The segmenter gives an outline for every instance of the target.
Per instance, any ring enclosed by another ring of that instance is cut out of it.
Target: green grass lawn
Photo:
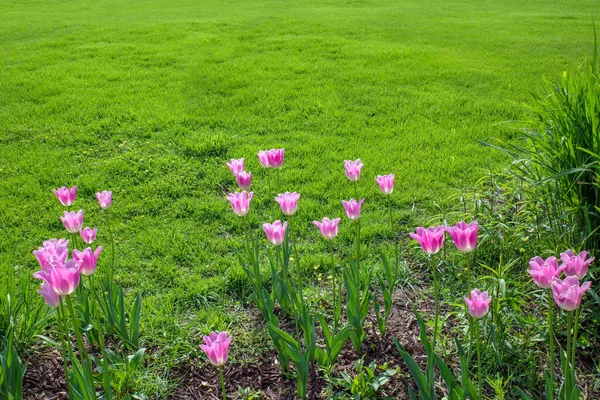
[[[414,1],[189,1],[20,1],[6,0],[0,3],[0,250],[3,265],[15,265],[33,271],[37,266],[31,251],[47,238],[65,236],[59,217],[63,209],[50,190],[60,186],[79,185],[77,207],[86,211],[86,226],[106,227],[94,198],[95,191],[113,190],[118,264],[117,281],[144,297],[144,339],[153,344],[184,342],[190,325],[199,330],[228,326],[232,314],[215,301],[235,295],[242,273],[234,257],[241,225],[224,198],[236,185],[224,161],[245,156],[254,176],[254,224],[267,221],[271,207],[264,169],[259,166],[256,151],[285,146],[287,159],[281,172],[283,189],[302,193],[297,223],[301,228],[300,249],[316,244],[326,249],[310,220],[344,215],[340,200],[352,197],[352,188],[343,174],[343,160],[360,158],[366,163],[358,189],[366,198],[364,235],[373,242],[381,241],[385,226],[385,203],[373,179],[374,175],[396,172],[395,206],[407,231],[426,219],[435,202],[452,207],[450,196],[475,183],[485,169],[507,162],[499,153],[477,144],[477,140],[509,139],[522,124],[509,122],[523,118],[522,106],[545,77],[553,78],[591,52],[593,44],[592,18],[600,11],[598,1]],[[319,253],[307,255],[307,269],[320,261]],[[350,241],[350,226],[342,221],[342,240]],[[99,243],[107,245],[107,229],[99,231]],[[108,262],[108,250],[100,264]]]

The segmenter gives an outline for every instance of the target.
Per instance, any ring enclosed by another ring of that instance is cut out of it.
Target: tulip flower
[[[441,249],[443,244],[444,238],[445,226],[434,226],[427,229],[420,227],[416,227],[416,233],[409,233],[410,237],[417,241],[421,246],[424,252],[431,254],[436,254]]]
[[[96,238],[97,230],[97,228],[92,229],[88,227],[86,227],[79,232],[82,239],[86,244],[90,244],[94,242]]]
[[[324,238],[330,240],[336,237],[338,233],[338,225],[342,218],[338,218],[331,220],[328,218],[323,218],[322,222],[317,221],[313,221],[313,224],[319,227]]]
[[[446,230],[451,236],[458,250],[464,252],[469,252],[475,249],[477,244],[478,234],[478,223],[479,222],[475,221],[468,224],[464,222],[459,222],[453,227],[447,227]]]
[[[586,282],[580,285],[577,276],[569,276],[563,280],[555,278],[552,283],[552,287],[553,297],[557,305],[562,309],[566,311],[572,311],[577,309],[581,304],[583,294],[591,287],[591,282]]]
[[[228,162],[226,163],[230,170],[233,175],[235,176],[239,173],[243,171],[244,171],[244,158],[240,158],[242,159],[232,159]]]
[[[354,198],[348,201],[341,200],[347,215],[350,220],[357,220],[360,216],[361,211],[361,207],[365,200],[364,198],[357,202]]]
[[[265,168],[269,168],[270,167],[269,163],[268,152],[266,151],[262,151],[262,150],[258,152],[258,158],[261,165],[262,166]]]
[[[38,292],[44,299],[47,305],[52,308],[57,308],[60,304],[60,299],[59,295],[55,292],[47,282],[43,282],[40,289]]]
[[[111,206],[112,202],[112,192],[110,191],[102,191],[104,192],[100,192],[96,193],[96,195],[100,208],[105,210],[109,208]]]
[[[492,299],[491,296],[488,296],[488,292],[482,292],[477,289],[472,290],[470,295],[470,299],[465,296],[464,299],[468,307],[468,310],[472,317],[479,319],[484,317],[488,313],[489,309],[489,305]]]
[[[241,190],[246,190],[250,187],[252,179],[252,172],[248,173],[244,171],[240,172],[235,175],[236,179],[238,185]]]
[[[274,200],[280,205],[282,213],[289,216],[294,215],[297,210],[298,205],[298,201],[300,196],[297,192],[289,193],[291,192],[286,192],[277,196]]]
[[[229,194],[227,198],[230,202],[234,213],[239,216],[243,217],[247,214],[249,210],[250,202],[253,196],[253,191],[247,194],[246,190],[241,192],[237,192]]]
[[[380,175],[375,178],[383,194],[388,195],[389,195],[393,192],[394,186],[394,179],[395,175],[394,174],[390,174],[388,175]]]
[[[83,223],[83,211],[81,210],[76,213],[73,211],[69,212],[65,211],[64,216],[60,218],[63,223],[66,230],[70,233],[78,233],[82,227]]]
[[[284,149],[282,148],[280,149],[272,149],[268,151],[267,152],[267,156],[269,167],[277,169],[281,167],[283,163],[284,159]]]
[[[73,186],[72,188],[62,187],[52,191],[61,203],[62,205],[67,207],[73,204],[76,196],[77,186]]]
[[[81,261],[76,261],[72,259],[64,263],[56,262],[52,262],[49,274],[49,281],[47,281],[55,292],[59,295],[63,296],[67,296],[75,291],[80,282],[80,273]]]
[[[288,223],[281,224],[281,220],[277,220],[272,224],[267,223],[263,224],[263,228],[268,240],[274,245],[277,246],[281,245],[284,242],[285,234]]]
[[[211,363],[217,367],[219,371],[223,400],[227,400],[222,369],[228,358],[228,352],[232,337],[228,336],[226,332],[211,332],[209,336],[204,336],[203,339],[205,344],[199,347],[205,352]]]
[[[556,257],[549,257],[545,260],[538,256],[536,256],[530,260],[529,264],[531,269],[527,271],[532,277],[535,284],[542,288],[547,289],[551,288],[553,279],[559,277],[564,267],[559,267]]]
[[[344,161],[345,165],[345,172],[348,179],[352,181],[358,181],[360,177],[361,170],[364,165],[360,160],[361,159],[358,159],[354,161],[346,160]]]
[[[80,272],[86,276],[91,276],[95,272],[97,265],[97,259],[103,248],[100,246],[93,252],[91,248],[89,247],[81,251],[74,249],[72,253],[74,260],[81,262]]]
[[[49,264],[53,261],[57,261],[63,263],[67,260],[69,253],[68,246],[69,242],[65,239],[51,239],[43,242],[43,246],[33,252],[39,263],[42,270],[46,270],[49,268]]]
[[[570,249],[565,252],[560,254],[562,265],[563,271],[566,276],[577,276],[577,278],[581,280],[587,273],[589,266],[596,257],[592,257],[586,260],[588,254],[585,250],[581,252],[577,255]]]

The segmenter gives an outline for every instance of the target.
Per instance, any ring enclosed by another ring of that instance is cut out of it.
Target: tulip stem
[[[553,320],[552,297],[552,290],[549,288],[547,292],[548,296],[548,325],[550,360],[549,359],[550,369],[550,382],[551,386],[550,399],[548,400],[552,400],[554,393],[554,376],[555,348],[553,328]]]
[[[337,307],[336,284],[336,277],[335,264],[334,257],[333,244],[331,240],[329,240],[330,247],[331,261],[331,268],[333,280],[332,284],[333,298],[333,327],[334,325],[333,334],[335,335],[337,328]]]
[[[481,363],[481,349],[480,328],[479,321],[475,321],[476,323],[477,346],[477,355],[478,383],[478,389],[479,399],[482,399],[482,384]]]
[[[114,238],[111,223],[110,214],[107,210],[106,213],[106,217],[107,225],[109,233],[111,245],[111,266],[108,270],[107,277],[109,285],[108,286],[109,288],[109,292],[112,287],[113,280],[113,276],[115,264],[115,257]]]
[[[399,260],[398,243],[394,227],[393,210],[393,205],[391,197],[389,194],[388,198],[388,202],[390,218],[390,222],[392,234],[392,243],[394,247],[396,259],[394,275],[394,285],[398,276]]]
[[[295,262],[297,270],[298,278],[298,285],[299,291],[301,296],[303,296],[303,284],[301,267],[299,253],[298,255],[296,244],[295,237],[292,225],[293,225],[294,218],[293,214],[290,218],[290,222],[289,224],[291,240],[295,258]]]
[[[223,369],[222,367],[218,367],[220,380],[222,395],[223,400],[227,400],[227,393],[226,393],[224,377],[223,373]]]
[[[360,269],[360,219],[356,220],[356,266],[359,271]]]
[[[436,270],[437,268],[434,261],[434,257],[430,255],[432,274],[433,274],[434,288],[435,306],[434,321],[433,344],[433,350],[435,354],[436,348],[438,328],[439,298],[439,293],[437,278],[437,274]]]
[[[84,364],[88,370],[89,376],[91,377],[93,376],[92,372],[91,363],[83,342],[80,330],[79,329],[78,323],[70,296],[66,296],[66,302],[68,307],[76,337],[80,354],[81,354],[82,364]]]
[[[570,368],[571,341],[571,337],[572,327],[573,321],[572,312],[567,312],[567,350],[565,358],[566,371],[563,371],[565,382],[567,396],[567,400],[571,398],[572,389],[571,380],[572,374]]]
[[[572,363],[571,361],[573,374],[572,374],[574,381],[573,380],[573,385],[575,385],[575,378],[576,372],[575,365],[575,360],[577,344],[578,328],[579,322],[580,308],[578,308],[574,313],[574,330],[573,334],[572,353]]]
[[[74,355],[71,348],[66,328],[65,327],[64,306],[62,298],[59,298],[60,304],[58,310],[57,309],[60,334],[62,346],[63,354],[63,363],[65,372],[65,376],[68,384],[67,361],[67,357],[74,359]]]

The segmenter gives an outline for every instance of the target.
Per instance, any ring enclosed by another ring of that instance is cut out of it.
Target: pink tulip
[[[360,177],[361,170],[364,165],[360,160],[361,159],[358,159],[354,161],[346,160],[344,161],[345,165],[345,172],[348,179],[352,181],[358,181]]]
[[[97,259],[103,248],[99,246],[94,253],[90,247],[89,247],[81,251],[74,249],[72,253],[74,259],[81,262],[80,272],[86,276],[91,276],[95,272],[97,265]]]
[[[272,149],[267,152],[268,163],[271,168],[273,168],[277,169],[281,167],[284,161],[284,149],[282,148],[280,149]]]
[[[33,252],[39,263],[43,271],[49,269],[49,266],[52,261],[57,261],[62,263],[66,262],[69,255],[68,244],[70,243],[65,239],[58,240],[56,239],[51,239],[43,242],[43,246]]]
[[[290,216],[294,214],[297,210],[298,206],[298,201],[300,196],[297,192],[289,193],[291,192],[287,192],[278,195],[275,199],[280,206],[283,214]]]
[[[388,195],[392,193],[394,188],[394,179],[395,175],[394,174],[390,174],[388,175],[380,175],[375,178],[379,186],[382,193]]]
[[[578,278],[575,276],[569,276],[563,280],[556,278],[553,280],[552,285],[553,298],[559,307],[566,311],[571,311],[575,310],[580,306],[583,294],[590,288],[591,284],[589,281],[584,283],[580,286]]]
[[[74,203],[76,195],[77,186],[73,186],[72,188],[62,187],[52,191],[59,200],[63,206],[70,206]]]
[[[313,224],[319,227],[324,238],[330,240],[336,237],[338,233],[338,225],[342,218],[338,218],[331,220],[328,218],[323,218],[322,222],[317,221],[313,221]]]
[[[65,211],[64,213],[64,217],[59,217],[63,223],[66,230],[70,233],[78,233],[82,227],[83,223],[83,211],[81,210],[76,213],[73,211],[69,212]]]
[[[444,238],[445,227],[440,225],[441,226],[434,226],[427,229],[420,227],[416,227],[416,233],[409,233],[410,237],[417,241],[421,246],[424,251],[429,254],[436,254],[441,248],[443,244]]]
[[[59,295],[55,292],[47,282],[43,282],[40,289],[38,292],[44,299],[47,305],[52,308],[57,308],[60,304],[60,299]]]
[[[258,158],[261,165],[262,166],[265,168],[269,168],[270,167],[269,163],[268,152],[266,151],[259,151],[258,154]]]
[[[361,211],[361,207],[365,200],[364,198],[357,202],[354,198],[349,201],[347,201],[341,200],[347,215],[350,220],[357,220],[360,216]]]
[[[92,229],[88,227],[86,227],[79,232],[82,239],[86,244],[90,244],[94,242],[96,238],[97,230],[97,228]]]
[[[475,221],[468,224],[464,222],[459,222],[453,227],[447,227],[446,230],[451,236],[458,250],[464,252],[469,252],[475,249],[477,244],[478,236],[478,223],[479,222]]]
[[[234,213],[239,216],[244,216],[248,213],[251,200],[253,196],[253,192],[248,192],[244,191],[242,192],[237,192],[229,194],[228,198],[227,198],[230,202]]]
[[[252,179],[252,172],[248,173],[244,171],[240,172],[235,175],[236,179],[238,185],[241,190],[246,190],[250,187]]]
[[[564,267],[559,268],[556,257],[549,257],[545,260],[538,256],[536,256],[530,260],[529,264],[531,269],[527,271],[532,277],[535,284],[542,288],[547,289],[551,287],[553,279],[559,277]]]
[[[268,240],[274,245],[277,246],[281,245],[284,242],[285,234],[288,223],[281,224],[281,220],[277,220],[272,224],[267,223],[263,224],[263,228]]]
[[[228,352],[232,337],[228,336],[226,332],[211,332],[209,336],[204,336],[203,339],[206,344],[199,346],[206,354],[213,365],[217,367],[223,366],[226,362],[228,358]]]
[[[564,272],[566,276],[571,276],[575,275],[580,281],[586,275],[590,265],[595,258],[596,257],[592,257],[586,260],[588,254],[585,250],[581,252],[577,255],[570,249],[565,252],[560,254],[562,262],[563,273]]]
[[[112,202],[112,191],[102,191],[104,192],[100,192],[96,193],[96,195],[100,208],[105,210],[109,208],[111,206]]]
[[[491,296],[488,296],[488,292],[482,292],[477,289],[473,289],[470,295],[470,299],[465,296],[464,299],[468,307],[469,312],[473,318],[479,319],[483,317],[488,313],[489,309],[489,305],[492,299]]]
[[[52,263],[49,275],[49,281],[47,281],[55,292],[59,295],[64,296],[71,294],[75,291],[80,282],[80,272],[81,262],[70,259],[66,263],[54,262]]]
[[[230,170],[233,175],[235,176],[239,173],[243,171],[244,171],[244,158],[240,158],[242,159],[232,159],[228,162],[226,163]]]

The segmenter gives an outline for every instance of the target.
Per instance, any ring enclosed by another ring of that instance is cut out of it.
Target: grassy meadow
[[[65,236],[60,217],[63,209],[50,190],[63,186],[79,186],[76,208],[85,210],[84,226],[99,227],[98,240],[107,250],[100,258],[100,267],[109,260],[108,235],[93,193],[112,189],[117,259],[116,280],[127,288],[129,295],[141,294],[144,299],[141,333],[160,378],[146,380],[141,387],[161,398],[168,390],[168,368],[197,355],[200,336],[212,329],[242,330],[245,278],[236,258],[242,226],[224,197],[237,186],[224,161],[243,157],[254,176],[253,225],[270,222],[274,181],[258,163],[258,150],[285,147],[286,155],[279,188],[301,193],[297,222],[300,250],[319,249],[304,256],[307,275],[327,258],[327,248],[311,220],[345,215],[340,200],[354,196],[344,175],[343,160],[360,158],[365,165],[358,189],[365,200],[363,227],[364,243],[378,244],[390,237],[385,202],[373,178],[378,174],[396,173],[396,189],[392,197],[403,233],[445,210],[457,208],[457,195],[476,184],[486,170],[508,163],[508,158],[476,141],[511,140],[527,118],[523,106],[545,78],[552,79],[593,51],[592,17],[598,17],[600,2],[588,0],[542,1],[490,0],[437,2],[429,0],[266,1],[129,1],[3,0],[0,4],[0,257],[2,268],[16,267],[24,276],[39,268],[31,252],[48,238]],[[353,236],[349,222],[341,221],[341,242],[348,247]],[[373,260],[379,249],[374,245],[365,250]]]

